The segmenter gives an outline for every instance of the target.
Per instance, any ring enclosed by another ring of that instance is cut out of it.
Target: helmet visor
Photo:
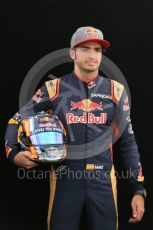
[[[42,145],[59,144],[63,144],[63,134],[59,132],[41,132],[43,133],[38,133],[30,136],[30,139],[33,145],[38,146]]]

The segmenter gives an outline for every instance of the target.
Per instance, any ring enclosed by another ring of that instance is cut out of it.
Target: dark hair
[[[107,51],[107,49],[103,47],[102,48],[102,53],[106,53]],[[75,51],[76,49],[77,48],[81,46],[77,46],[70,49]]]

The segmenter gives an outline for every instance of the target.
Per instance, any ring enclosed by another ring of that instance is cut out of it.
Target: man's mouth
[[[98,62],[94,61],[86,61],[87,64],[92,65],[94,65]]]

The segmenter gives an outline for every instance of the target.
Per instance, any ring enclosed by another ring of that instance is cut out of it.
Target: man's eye
[[[90,50],[88,49],[90,48],[85,47],[81,47],[81,50],[84,51]]]
[[[81,51],[88,52],[86,51],[92,50],[90,48],[86,47],[80,47]],[[95,48],[95,50],[94,48],[95,52],[102,52],[102,49],[100,48]]]
[[[102,50],[103,49],[100,48],[96,49],[96,52],[102,52]]]

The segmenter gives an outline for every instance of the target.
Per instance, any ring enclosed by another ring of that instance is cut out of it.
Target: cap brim
[[[80,46],[88,42],[96,42],[102,45],[102,47],[107,48],[110,46],[110,42],[106,40],[96,39],[87,39],[89,40],[85,40],[76,44],[74,47]]]

